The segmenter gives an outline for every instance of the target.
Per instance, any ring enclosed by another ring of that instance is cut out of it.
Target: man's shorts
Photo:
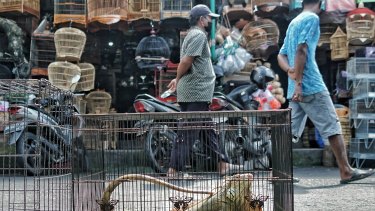
[[[307,117],[311,120],[316,128],[319,132],[321,136],[325,139],[333,135],[342,134],[341,125],[336,113],[335,108],[331,99],[328,91],[323,91],[318,93],[306,96],[303,97],[303,102],[296,102],[290,101],[289,106],[292,110],[292,134],[297,137],[301,137],[304,128],[306,123]]]

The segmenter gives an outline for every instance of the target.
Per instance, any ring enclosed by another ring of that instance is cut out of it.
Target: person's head
[[[314,13],[319,14],[321,11],[321,7],[322,1],[320,0],[303,0],[302,4],[303,10],[314,12]]]
[[[208,26],[211,21],[212,16],[213,17],[215,18],[219,17],[219,15],[211,12],[207,5],[202,4],[198,4],[191,9],[189,16],[189,22],[191,26],[197,26],[202,28],[203,29]]]

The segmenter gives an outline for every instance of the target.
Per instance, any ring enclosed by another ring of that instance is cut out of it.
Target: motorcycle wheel
[[[146,154],[151,162],[151,166],[156,172],[161,173],[165,173],[168,171],[170,160],[171,153],[174,139],[177,136],[173,130],[167,129],[166,130],[160,125],[150,127],[147,135],[146,144]]]
[[[16,144],[16,151],[18,155],[20,155],[16,160],[17,166],[22,169],[26,170],[27,175],[31,175],[30,176],[43,174],[44,170],[44,166],[46,165],[45,160],[45,156],[39,145],[37,141],[37,138],[35,134],[28,132],[24,132],[20,137]]]
[[[242,165],[243,163],[244,157],[244,153],[241,149],[236,142],[237,136],[237,131],[235,130],[228,130],[228,124],[225,123],[220,126],[220,133],[219,137],[220,141],[220,146],[225,156],[228,160],[229,163],[238,165]]]

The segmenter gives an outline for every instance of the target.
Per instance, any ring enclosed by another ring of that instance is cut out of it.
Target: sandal
[[[363,179],[370,176],[374,174],[375,172],[373,169],[366,170],[354,169],[354,170],[351,177],[347,179],[344,179],[340,180],[340,184],[346,184],[359,180]]]

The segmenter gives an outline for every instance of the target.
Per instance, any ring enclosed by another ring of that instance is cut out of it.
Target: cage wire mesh
[[[54,24],[74,22],[79,24],[86,25],[87,12],[86,5],[86,0],[55,0],[54,3]]]
[[[11,13],[9,12],[14,12],[16,11],[22,13],[31,14],[37,17],[41,16],[40,15],[40,0],[4,0],[0,1],[0,13],[4,12]]]
[[[0,80],[1,114],[0,125],[2,129],[0,143],[0,170],[1,174],[0,185],[0,210],[71,210],[72,204],[71,193],[72,189],[71,184],[73,164],[79,164],[73,161],[73,149],[78,149],[72,146],[76,143],[72,128],[75,123],[72,117],[73,112],[70,92],[63,91],[52,85],[46,80]]]
[[[87,126],[80,129],[83,135],[83,142],[86,147],[90,165],[90,169],[86,172],[73,172],[73,187],[74,209],[79,210],[192,210],[224,210],[228,211],[251,210],[293,210],[292,157],[290,117],[290,110],[265,111],[227,112],[171,113],[160,113],[88,115],[81,115]],[[172,146],[177,143],[186,143],[190,149],[184,153],[179,151],[179,155],[186,154],[186,159],[177,174],[167,177],[166,173],[171,161]],[[219,173],[219,157],[226,161],[231,163],[233,168]],[[215,153],[215,145],[209,143],[217,143],[220,153]],[[116,150],[111,150],[110,141],[112,146],[117,146]]]
[[[92,22],[97,21],[101,23],[108,24],[112,24],[117,22],[121,20],[127,20],[127,12],[128,14],[127,5],[127,1],[113,0],[88,0],[88,22]]]
[[[184,17],[188,18],[189,17],[189,13],[193,5],[193,4],[192,0],[163,0],[162,2],[162,6],[163,10],[161,12],[161,16],[162,18],[179,17]]]

